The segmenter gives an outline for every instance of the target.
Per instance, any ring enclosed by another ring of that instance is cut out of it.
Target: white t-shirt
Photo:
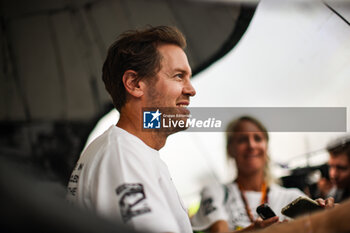
[[[184,233],[192,231],[187,212],[178,194],[170,176],[167,166],[160,158],[159,152],[146,145],[142,140],[122,129],[112,125],[109,129],[91,143],[83,152],[75,168],[72,173],[68,187],[67,199],[72,202],[76,203],[85,208],[92,210],[101,216],[127,224],[137,230],[142,230],[154,232],[179,232]]]
[[[223,220],[228,221],[229,229],[234,230],[249,226],[251,223],[246,211],[239,189],[236,183],[231,183],[226,185],[220,184],[214,184],[203,189],[201,193],[201,203],[199,211],[191,219],[191,223],[194,230],[205,230],[218,220]],[[275,184],[271,184],[269,189],[268,196],[268,203],[271,208],[280,219],[280,221],[284,220],[286,217],[281,214],[281,209],[288,204],[300,196],[305,196],[305,194],[298,189],[295,188],[287,189]],[[245,194],[250,210],[255,219],[259,218],[256,212],[256,208],[260,205],[261,197],[261,192],[250,191],[246,191]]]

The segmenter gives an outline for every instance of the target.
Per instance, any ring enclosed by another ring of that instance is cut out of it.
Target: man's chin
[[[190,110],[186,107],[177,107],[177,110],[178,114],[185,115],[190,115]]]
[[[187,123],[188,118],[186,117],[178,117],[174,118],[170,118],[168,122],[170,127],[167,128],[163,128],[164,130],[169,132],[169,135],[175,133],[183,131],[188,129],[189,127]]]

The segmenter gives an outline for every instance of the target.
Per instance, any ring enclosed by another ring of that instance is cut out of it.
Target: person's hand
[[[263,220],[259,217],[256,221],[247,227],[241,230],[242,231],[249,231],[261,229],[271,225],[275,223],[279,222],[279,217],[277,216],[275,216],[268,219],[264,220]]]
[[[336,204],[334,202],[334,198],[332,197],[330,197],[325,200],[321,198],[319,198],[315,200],[320,206],[326,208],[324,209],[329,209],[334,207]]]
[[[322,197],[326,197],[327,195],[333,187],[334,185],[330,180],[325,178],[321,178],[318,182],[317,184],[318,190],[319,190]]]

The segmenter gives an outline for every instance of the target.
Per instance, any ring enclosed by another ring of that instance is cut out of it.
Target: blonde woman
[[[225,185],[217,184],[204,188],[201,193],[201,205],[197,214],[191,219],[192,225],[194,230],[207,230],[210,232],[225,232],[242,229],[252,229],[266,226],[278,221],[282,221],[284,217],[281,213],[281,208],[300,196],[306,195],[297,189],[287,189],[273,183],[269,171],[268,143],[269,137],[266,128],[257,120],[248,116],[243,116],[229,124],[227,128],[227,151],[229,159],[233,159],[237,167],[237,177],[231,182]],[[257,221],[258,217],[256,209],[259,205],[264,203],[268,203],[278,217],[272,218],[263,222]]]

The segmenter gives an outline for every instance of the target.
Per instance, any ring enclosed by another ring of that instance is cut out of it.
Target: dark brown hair
[[[117,40],[110,47],[105,61],[103,67],[103,72],[102,77],[106,89],[111,96],[115,107],[119,112],[126,101],[126,91],[122,79],[125,71],[130,70],[137,72],[137,81],[146,78],[150,79],[155,76],[161,67],[161,56],[158,51],[157,47],[161,44],[173,44],[185,49],[186,45],[186,41],[182,33],[177,28],[168,26],[159,26],[155,27],[149,27],[143,30],[133,30],[127,31],[120,35]]]
[[[337,156],[342,154],[346,154],[347,157],[349,162],[350,162],[350,138],[348,135],[347,137],[339,138],[331,143],[332,144],[328,145],[327,150],[330,154],[332,156]]]

